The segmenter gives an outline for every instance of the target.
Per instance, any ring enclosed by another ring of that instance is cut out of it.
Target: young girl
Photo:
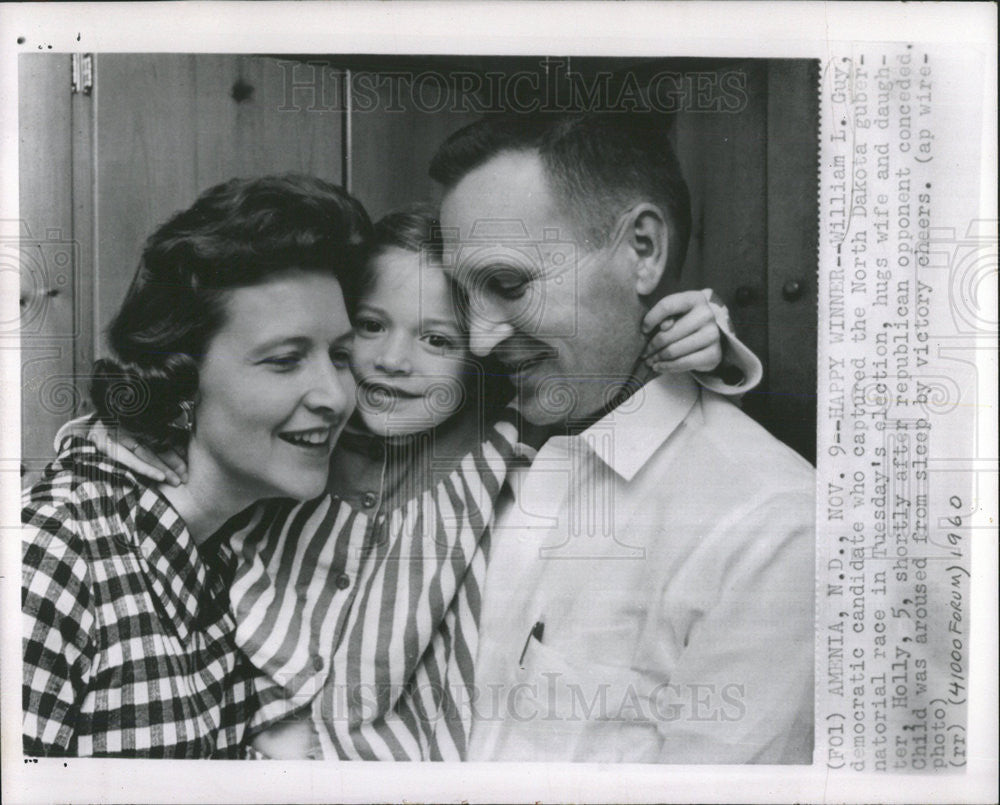
[[[358,411],[334,451],[327,495],[308,503],[278,502],[254,508],[232,522],[232,544],[242,561],[229,596],[238,626],[236,641],[262,674],[258,688],[262,705],[252,725],[258,750],[265,756],[379,759],[457,759],[464,758],[470,711],[481,583],[488,557],[492,511],[508,468],[518,454],[531,456],[533,435],[504,404],[513,394],[499,369],[472,359],[460,313],[463,303],[436,260],[433,217],[426,209],[416,208],[389,215],[378,223],[357,311],[352,366],[358,385]],[[722,354],[719,320],[727,330],[723,310],[714,309],[700,291],[666,297],[651,310],[644,323],[652,334],[648,359],[657,371],[715,370]],[[756,359],[728,332],[724,351],[747,380],[729,387],[716,377],[696,374],[707,387],[737,395],[756,384],[761,369]],[[285,357],[292,368],[297,356]]]

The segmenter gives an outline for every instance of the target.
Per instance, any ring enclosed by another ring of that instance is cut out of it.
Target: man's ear
[[[630,211],[626,242],[631,250],[635,265],[636,292],[643,297],[653,294],[659,287],[667,266],[669,234],[667,221],[659,207],[649,203],[641,203]]]

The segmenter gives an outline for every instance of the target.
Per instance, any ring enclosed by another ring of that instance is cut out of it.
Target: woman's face
[[[324,492],[330,453],[355,404],[355,385],[349,369],[350,345],[353,335],[339,282],[334,277],[290,269],[259,285],[232,290],[226,294],[226,322],[210,341],[200,369],[198,400],[195,412],[196,427],[189,450],[205,453],[225,484],[254,500],[266,497],[313,498]]]
[[[467,349],[467,337],[460,325],[453,306],[452,290],[444,273],[439,267],[422,263],[420,254],[392,247],[374,258],[369,267],[373,277],[371,289],[362,297],[356,317],[353,363],[358,386],[358,408],[368,428],[379,435],[403,434],[423,431],[438,425],[458,410],[464,401],[466,381],[472,370]]]

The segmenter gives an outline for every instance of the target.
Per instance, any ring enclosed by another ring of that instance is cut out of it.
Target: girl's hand
[[[177,487],[187,480],[187,466],[184,457],[174,449],[168,448],[161,452],[156,452],[144,445],[130,433],[120,428],[109,428],[101,422],[96,422],[89,432],[88,437],[102,452],[147,479]]]
[[[289,717],[258,734],[252,740],[253,750],[266,759],[317,759],[319,750],[319,742],[306,710]]]
[[[642,330],[650,339],[641,357],[652,371],[659,373],[667,372],[678,373],[687,371],[712,372],[720,365],[723,355],[722,338],[720,330],[705,294],[700,291],[688,291],[668,295],[655,304],[647,313],[642,322]]]

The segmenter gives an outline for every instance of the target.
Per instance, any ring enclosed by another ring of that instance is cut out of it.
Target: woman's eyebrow
[[[284,335],[277,336],[262,343],[253,346],[248,354],[252,358],[276,349],[289,347],[307,350],[315,343],[315,339],[301,335]],[[331,344],[339,346],[344,342],[353,340],[354,334],[353,328],[348,328],[334,338]]]
[[[312,343],[312,339],[305,336],[297,335],[280,335],[258,344],[252,346],[250,350],[251,354],[259,354],[279,347],[288,346],[303,348],[307,347]]]

